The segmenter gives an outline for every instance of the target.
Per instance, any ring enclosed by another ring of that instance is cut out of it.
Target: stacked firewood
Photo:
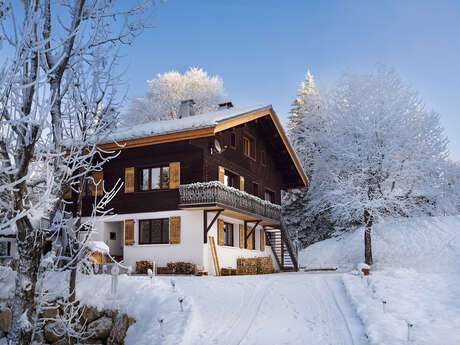
[[[184,274],[188,275],[195,274],[196,269],[196,265],[191,263],[183,262],[172,262],[167,264],[167,266],[171,274]]]
[[[147,274],[149,269],[152,270],[153,270],[153,266],[152,262],[146,261],[137,261],[136,264],[136,274]]]
[[[273,273],[274,269],[271,257],[267,257],[251,258],[237,258],[237,271],[238,275],[247,275],[264,274]]]

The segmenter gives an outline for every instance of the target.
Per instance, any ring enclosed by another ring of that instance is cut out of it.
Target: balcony
[[[202,183],[196,183],[185,185],[180,185],[179,190],[179,207],[183,209],[210,209],[217,208],[224,209],[231,212],[243,215],[242,219],[260,219],[267,222],[275,223],[279,223],[281,218],[281,206],[273,204],[269,202],[232,187],[228,187],[216,181]]]

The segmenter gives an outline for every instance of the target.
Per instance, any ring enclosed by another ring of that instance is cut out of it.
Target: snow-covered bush
[[[167,120],[177,118],[178,111],[182,100],[193,99],[195,103],[193,109],[195,114],[200,114],[213,111],[217,109],[219,104],[228,100],[223,87],[222,79],[218,76],[209,76],[207,72],[199,68],[192,67],[183,74],[176,71],[172,71],[162,74],[158,74],[156,78],[147,81],[148,85],[148,89],[144,97],[137,97],[133,99],[132,104],[129,110],[124,116],[124,121],[131,124],[148,122],[159,120]]]

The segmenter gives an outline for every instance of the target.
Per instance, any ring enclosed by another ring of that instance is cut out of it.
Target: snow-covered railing
[[[275,220],[280,220],[281,216],[281,207],[272,203],[232,187],[228,187],[217,181],[197,183],[184,185],[180,185],[179,189],[181,206],[192,206],[218,204],[238,210],[246,211],[252,214]]]

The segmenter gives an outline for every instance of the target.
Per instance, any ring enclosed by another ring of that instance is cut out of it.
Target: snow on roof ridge
[[[141,138],[179,132],[187,130],[207,128],[214,126],[219,123],[226,121],[257,111],[271,108],[271,105],[257,105],[247,107],[223,109],[179,119],[166,120],[162,121],[153,121],[148,123],[140,124],[125,128],[120,128],[113,132],[109,137],[104,139],[100,144],[124,140]]]

